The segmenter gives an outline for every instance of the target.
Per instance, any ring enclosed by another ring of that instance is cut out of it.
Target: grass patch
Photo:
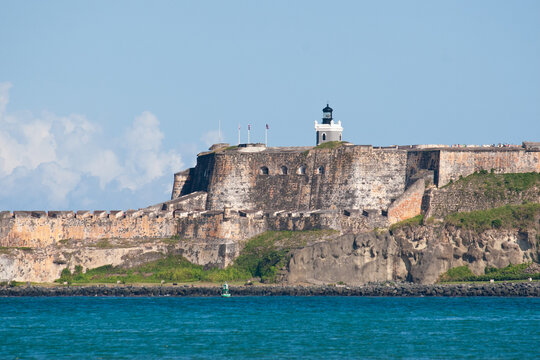
[[[12,247],[0,246],[0,253],[8,253],[12,250],[20,250],[24,251],[29,252],[33,251],[33,248],[29,247]]]
[[[163,280],[167,282],[193,282],[198,281],[220,283],[226,281],[244,281],[254,277],[260,277],[263,282],[275,282],[279,270],[288,263],[291,249],[303,247],[310,242],[326,238],[335,234],[336,230],[312,230],[308,231],[272,231],[261,234],[249,240],[234,264],[224,269],[212,268],[208,269],[202,266],[193,264],[183,257],[178,255],[170,255],[165,258],[130,268],[115,267],[108,265],[88,270],[84,274],[81,267],[77,265],[72,273],[67,267],[62,272],[60,278],[55,282],[64,283],[118,283],[159,283]]]
[[[489,281],[492,279],[496,281],[521,280],[527,280],[529,277],[535,280],[540,280],[540,273],[533,273],[535,274],[526,273],[525,271],[532,263],[524,263],[522,264],[514,265],[510,264],[506,267],[502,268],[486,267],[483,275],[474,275],[467,265],[456,267],[449,270],[440,276],[439,282],[480,282]]]
[[[76,267],[72,273],[67,267],[62,272],[60,278],[55,281],[61,283],[66,282],[70,284],[75,283],[116,283],[119,281],[122,283],[159,283],[163,280],[167,282],[193,282],[198,281],[217,282],[241,280],[245,280],[251,277],[251,275],[234,268],[222,269],[217,268],[205,270],[203,266],[193,264],[183,257],[170,255],[165,258],[130,268],[115,267],[111,265],[107,265],[92,269],[88,269],[84,274],[81,267]]]
[[[341,141],[331,141],[323,143],[322,143],[316,146],[314,149],[333,149],[341,147],[342,145],[346,143],[347,142]]]
[[[424,216],[425,215],[421,214],[416,216],[396,223],[390,226],[389,230],[392,231],[396,230],[400,228],[407,227],[420,226],[423,222]]]
[[[180,238],[179,235],[174,235],[169,238],[161,239],[161,242],[165,243],[169,245],[175,245],[179,243],[180,242]]]
[[[521,173],[497,174],[483,170],[474,173],[466,177],[462,177],[458,180],[447,184],[442,188],[451,186],[457,188],[473,187],[478,189],[477,196],[484,195],[493,199],[504,199],[508,196],[524,192],[536,186],[540,186],[540,173],[536,172]]]
[[[446,223],[462,228],[480,231],[496,228],[513,228],[524,229],[534,227],[540,214],[540,204],[534,203],[519,205],[508,205],[501,207],[486,210],[456,213],[448,215],[445,219]]]
[[[108,248],[110,248],[115,247],[111,244],[110,240],[105,238],[98,241],[95,245],[95,247],[103,249]]]

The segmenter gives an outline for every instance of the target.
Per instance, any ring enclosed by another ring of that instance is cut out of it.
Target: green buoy
[[[221,297],[231,297],[231,294],[229,292],[229,287],[227,283],[224,283],[222,287]]]

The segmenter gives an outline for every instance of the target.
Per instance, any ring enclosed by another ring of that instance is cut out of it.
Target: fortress
[[[42,212],[38,211],[16,212],[5,211],[0,213],[0,247],[48,247],[68,239],[84,241],[104,239],[159,239],[176,236],[194,241],[184,243],[186,257],[195,263],[223,266],[230,264],[240,251],[243,240],[268,230],[336,229],[342,234],[363,232],[384,227],[423,213],[429,216],[441,212],[433,208],[446,205],[436,199],[441,188],[458,179],[482,170],[498,173],[540,172],[540,143],[525,142],[519,146],[471,146],[455,147],[439,145],[421,145],[378,147],[370,145],[355,145],[341,141],[343,129],[340,122],[334,123],[331,107],[323,108],[323,123],[315,123],[317,147],[267,147],[263,144],[215,144],[208,151],[198,154],[196,166],[174,174],[171,200],[137,210],[113,211]]]

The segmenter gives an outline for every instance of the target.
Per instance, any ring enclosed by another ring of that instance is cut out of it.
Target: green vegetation
[[[495,228],[514,228],[525,229],[536,225],[540,214],[540,204],[534,203],[519,205],[508,205],[487,210],[455,213],[448,215],[445,219],[446,222],[457,227],[479,231]]]
[[[347,142],[341,141],[331,141],[323,143],[322,143],[316,146],[315,149],[333,149],[341,147],[342,145],[346,143]]]
[[[400,228],[407,227],[417,226],[422,224],[424,219],[424,215],[421,214],[411,218],[398,222],[390,226],[390,231],[394,231]]]
[[[170,245],[174,245],[179,243],[180,239],[179,235],[174,235],[169,238],[161,239],[162,242]]]
[[[88,269],[84,274],[81,266],[76,266],[73,273],[67,268],[62,271],[61,276],[56,282],[79,283],[130,283],[159,283],[163,280],[167,282],[193,282],[197,281],[208,282],[243,281],[255,277],[260,277],[262,282],[275,282],[279,269],[286,265],[290,257],[290,250],[304,246],[310,241],[327,237],[337,233],[333,230],[311,230],[309,231],[282,231],[276,232],[272,231],[261,234],[249,240],[234,264],[224,269],[212,268],[208,269],[202,266],[193,264],[181,256],[175,255],[170,255],[165,258],[130,268],[115,267],[108,265],[93,269]],[[180,239],[172,237],[170,241],[177,241]]]
[[[309,240],[318,239],[336,233],[336,230],[310,230],[308,231],[269,231],[250,239],[233,265],[249,272],[254,277],[260,277],[263,282],[275,282],[278,271],[289,262],[290,250],[305,246]]]
[[[449,270],[445,273],[440,276],[439,281],[442,282],[463,281],[467,281],[464,279],[467,279],[475,277],[474,273],[472,273],[472,272],[467,265],[463,265],[465,266],[461,266],[453,268]]]
[[[195,265],[191,263],[181,256],[170,255],[165,258],[130,268],[113,267],[112,265],[108,265],[88,270],[84,274],[81,267],[76,267],[73,273],[67,268],[62,271],[61,276],[56,282],[79,283],[116,283],[119,281],[122,283],[160,283],[162,280],[170,282],[188,282],[201,281],[216,282],[240,280],[245,280],[252,276],[248,273],[242,272],[235,268],[221,269],[216,268],[205,270],[203,266]]]
[[[532,264],[530,263],[522,263],[524,264],[514,265],[510,264],[506,267],[502,268],[486,267],[483,275],[474,275],[467,265],[456,267],[449,270],[440,276],[439,282],[485,281],[489,281],[492,279],[496,281],[517,280],[524,280],[530,278],[537,280],[540,280],[540,273],[531,274],[524,271]]]
[[[476,172],[466,177],[460,177],[460,179],[454,182],[451,182],[443,187],[453,186],[457,188],[472,187],[477,188],[478,190],[477,194],[483,194],[489,198],[498,199],[504,199],[509,195],[524,192],[536,186],[540,186],[540,173],[535,172],[523,173],[495,174],[493,170],[489,172],[485,170],[481,170],[480,172]]]
[[[27,251],[29,252],[34,250],[30,247],[12,247],[0,246],[0,253],[7,253],[11,251],[12,250],[18,250]]]
[[[95,247],[104,249],[105,248],[111,248],[114,246],[110,243],[109,239],[105,238],[98,241],[95,245]]]

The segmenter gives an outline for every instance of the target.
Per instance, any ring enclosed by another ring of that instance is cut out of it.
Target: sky
[[[384,1],[10,1],[0,0],[0,210],[23,210],[136,209],[169,200],[174,173],[195,165],[196,155],[220,140],[236,145],[240,126],[242,143],[247,141],[247,125],[251,123],[251,142],[264,142],[264,125],[269,124],[268,146],[309,146],[315,143],[314,121],[319,120],[327,101],[334,110],[334,119],[342,121],[344,140],[357,144],[389,145],[398,144],[483,144],[540,141],[540,1]]]

